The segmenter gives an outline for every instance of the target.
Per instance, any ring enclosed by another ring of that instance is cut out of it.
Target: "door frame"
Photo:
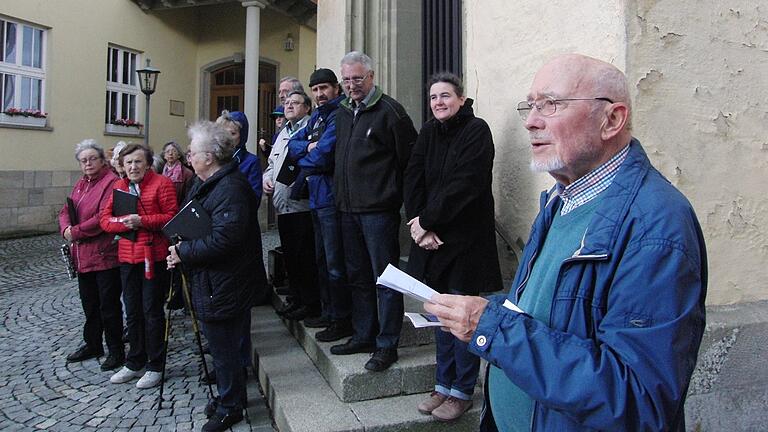
[[[237,56],[233,55],[215,60],[202,66],[200,70],[201,74],[199,91],[198,116],[198,120],[207,120],[208,114],[210,107],[211,95],[210,93],[212,74],[223,67],[234,65],[245,61],[240,55]],[[260,56],[259,63],[266,63],[275,66],[277,71],[276,75],[278,82],[280,78],[280,63],[274,60]]]

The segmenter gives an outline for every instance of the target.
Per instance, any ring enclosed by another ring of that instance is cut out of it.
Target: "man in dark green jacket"
[[[344,56],[341,63],[342,84],[348,98],[341,102],[336,121],[337,133],[334,179],[335,206],[340,210],[345,261],[352,298],[353,336],[348,342],[330,348],[333,354],[342,355],[366,352],[375,353],[364,367],[370,371],[383,371],[397,360],[397,349],[403,316],[403,296],[392,290],[375,286],[375,277],[382,273],[388,264],[398,265],[399,253],[398,233],[400,224],[400,209],[403,199],[403,176],[417,133],[410,118],[401,105],[374,84],[374,72],[371,59],[365,54],[353,51]]]

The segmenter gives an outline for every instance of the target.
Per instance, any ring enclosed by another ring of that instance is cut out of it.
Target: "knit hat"
[[[337,84],[338,82],[337,78],[335,74],[332,70],[326,68],[322,68],[316,70],[311,74],[309,82],[309,86],[312,87],[318,84],[323,83]]]
[[[284,117],[284,109],[283,105],[280,105],[276,106],[272,113],[269,115],[274,119],[278,117]]]

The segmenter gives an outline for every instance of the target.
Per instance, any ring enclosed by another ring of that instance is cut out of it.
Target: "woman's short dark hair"
[[[429,91],[434,84],[442,82],[447,83],[452,85],[457,96],[461,97],[464,96],[464,91],[463,84],[460,78],[456,75],[452,73],[448,72],[440,72],[432,75],[429,79],[427,83],[427,91]]]
[[[151,148],[148,147],[143,144],[135,143],[129,143],[119,152],[119,159],[120,165],[123,165],[123,160],[125,156],[134,152],[140,150],[144,151],[147,163],[151,167],[154,161],[154,154]]]

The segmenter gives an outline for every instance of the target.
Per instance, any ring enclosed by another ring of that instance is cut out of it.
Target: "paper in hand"
[[[385,270],[377,279],[377,284],[385,286],[423,302],[434,303],[430,298],[438,292],[390,264],[389,263]]]
[[[404,315],[410,320],[415,328],[429,327],[442,326],[442,325],[436,316],[431,314],[426,313],[422,313],[406,312]]]

